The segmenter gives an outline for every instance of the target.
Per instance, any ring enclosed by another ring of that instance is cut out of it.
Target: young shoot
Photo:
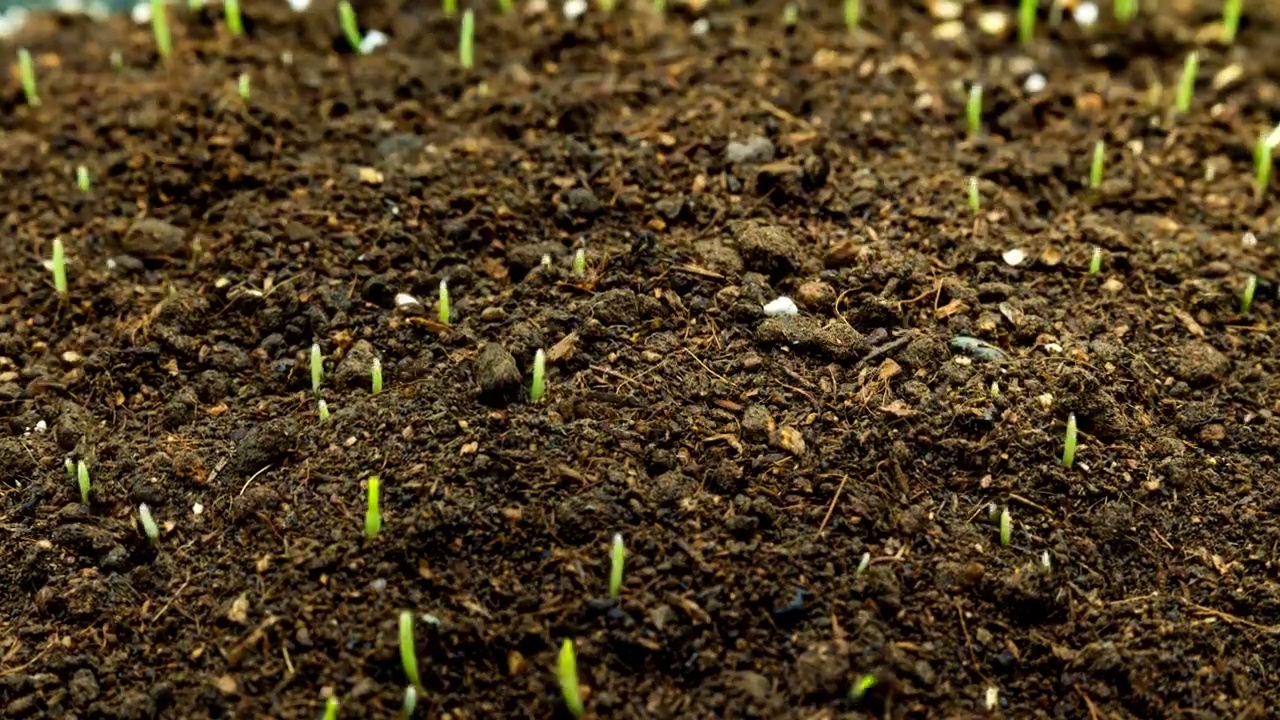
[[[1012,523],[1011,514],[1006,506],[1001,513],[999,521],[999,532],[1000,544],[1005,547],[1009,546],[1011,541],[1012,527]]]
[[[1095,247],[1091,255],[1089,266],[1089,275],[1098,275],[1101,271],[1103,259],[1103,253],[1100,247]]]
[[[1105,146],[1103,140],[1098,140],[1095,145],[1090,168],[1089,181],[1089,189],[1096,189],[1100,187],[1103,177],[1105,158]]]
[[[855,578],[865,574],[871,563],[871,554],[868,552],[864,552],[855,571]]]
[[[317,406],[319,419],[320,423],[327,423],[330,418],[330,413],[326,401],[320,399]]]
[[[442,279],[439,285],[438,312],[438,317],[440,324],[449,325],[451,317],[450,298],[446,280]]]
[[[1069,416],[1067,421],[1062,462],[1067,469],[1073,466],[1076,451],[1078,431],[1076,417],[1072,412]]]
[[[144,534],[153,545],[158,544],[159,534],[159,528],[152,516],[150,509],[147,504],[144,503],[139,505],[138,512],[138,517]]]
[[[70,479],[74,481],[77,477],[77,463],[69,457],[64,458],[64,467]]]
[[[968,133],[971,137],[975,137],[979,135],[981,131],[981,114],[982,108],[983,86],[979,83],[974,83],[970,88],[966,108],[966,113]]]
[[[626,553],[621,533],[614,535],[611,546],[610,558],[609,597],[617,599],[620,595],[623,579],[623,572]]]
[[[336,697],[331,696],[326,699],[323,720],[337,720],[340,704]]]
[[[37,90],[34,63],[29,51],[25,48],[19,48],[17,52],[20,80],[27,103],[33,107],[38,107],[42,104]]]
[[[1189,112],[1198,72],[1199,62],[1198,52],[1192,51],[1185,60],[1182,74],[1176,91],[1175,102],[1175,109],[1177,113],[1182,114]]]
[[[354,10],[349,0],[341,0],[338,4],[340,26],[347,41],[353,51],[360,53],[363,40],[358,24]]]
[[[513,0],[498,0],[498,9],[501,14],[510,14],[514,8],[514,4]]]
[[[1248,314],[1251,308],[1256,290],[1257,284],[1257,276],[1252,274],[1248,276],[1241,298],[1241,306],[1240,313],[1244,315]]]
[[[238,95],[243,101],[248,102],[251,96],[251,79],[249,73],[241,73],[238,78],[237,85]]]
[[[367,506],[365,520],[365,535],[367,539],[372,540],[379,534],[382,526],[382,518],[379,507],[379,495],[380,481],[377,475],[369,477],[367,484]]]
[[[444,17],[451,19],[457,15],[458,7],[457,0],[442,0],[442,10]]]
[[[977,177],[970,176],[967,180],[967,192],[968,204],[972,212],[976,215],[980,210],[980,204],[981,204]]]
[[[1273,150],[1274,146],[1271,140],[1276,133],[1263,133],[1259,138],[1254,150],[1255,172],[1255,189],[1259,199],[1266,191],[1269,185],[1273,161]]]
[[[532,374],[532,380],[530,388],[530,398],[531,402],[539,402],[545,397],[545,379],[546,357],[544,350],[540,349],[535,352]]]
[[[850,32],[854,32],[859,25],[861,13],[861,0],[844,0],[843,11],[844,9],[844,20],[847,28]]]
[[[56,292],[61,296],[65,297],[68,293],[68,287],[67,283],[65,250],[61,238],[55,238],[52,245],[52,249],[51,270],[53,277]]]
[[[869,674],[862,674],[855,681],[849,692],[849,699],[855,703],[861,701],[871,689],[872,689],[878,684],[878,680],[875,675]]]
[[[323,375],[323,359],[318,343],[313,343],[310,352],[310,367],[311,381],[313,392],[318,395],[320,392]]]
[[[169,25],[167,21],[167,8],[165,0],[150,0],[152,29],[156,44],[157,52],[164,63],[169,63],[172,53],[172,44]]]
[[[92,182],[89,170],[83,165],[78,165],[76,172],[76,184],[81,193],[88,193],[91,188]]]
[[[572,263],[572,273],[576,276],[581,277],[585,275],[586,271],[586,263],[585,248],[578,248],[574,255]]]
[[[239,0],[224,0],[224,16],[227,28],[230,33],[234,37],[240,37],[243,33],[243,26],[240,8]]]
[[[989,388],[989,394],[992,401],[997,400],[1000,396],[1000,389],[999,384],[997,380],[993,380]]]
[[[416,654],[414,631],[413,614],[409,611],[402,611],[399,616],[399,649],[402,667],[411,687],[421,687]]]
[[[459,60],[461,67],[465,70],[471,70],[474,66],[474,15],[473,10],[469,9],[464,12],[461,23],[459,46]]]
[[[1114,14],[1117,21],[1123,24],[1128,24],[1135,18],[1139,10],[1139,4],[1138,0],[1115,0],[1114,5]]]
[[[1241,15],[1243,0],[1224,0],[1223,9],[1223,27],[1221,39],[1224,44],[1232,44],[1238,31]]]
[[[584,716],[585,710],[581,696],[573,642],[567,638],[563,643],[559,655],[557,673],[562,695],[566,708],[575,719]]]
[[[77,461],[76,471],[78,486],[81,498],[83,504],[89,505],[90,483],[90,478],[87,465],[83,460]]]
[[[404,697],[402,705],[402,717],[406,720],[411,720],[416,712],[418,696],[417,688],[412,685],[405,687]]]
[[[784,26],[789,29],[798,25],[800,10],[799,5],[795,2],[790,2],[784,7],[783,20]]]
[[[1024,46],[1029,46],[1032,42],[1034,38],[1039,0],[1020,0],[1018,14],[1019,42]]]
[[[374,357],[371,367],[371,384],[372,394],[375,395],[382,393],[383,388],[382,367],[379,359]]]

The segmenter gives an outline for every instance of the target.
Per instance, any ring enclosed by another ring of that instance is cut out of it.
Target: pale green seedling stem
[[[372,540],[379,534],[382,526],[382,518],[379,507],[380,479],[376,475],[369,478],[367,484],[367,507],[365,519],[365,534],[367,539]]]
[[[237,84],[238,94],[243,101],[248,102],[251,97],[251,76],[247,73],[241,73],[238,78]]]
[[[1242,315],[1248,314],[1252,305],[1257,286],[1257,276],[1250,274],[1247,279],[1241,299],[1241,309],[1240,311]]]
[[[980,211],[981,203],[977,178],[972,176],[967,179],[967,192],[968,204],[972,212],[976,214]]]
[[[39,107],[42,103],[37,90],[34,62],[30,53],[26,48],[19,48],[17,52],[20,79],[26,101],[31,107]]]
[[[530,398],[531,402],[539,402],[545,397],[545,379],[546,357],[544,350],[540,349],[535,352],[532,374],[532,380],[530,388]]]
[[[1232,44],[1238,32],[1242,10],[1243,0],[1225,0],[1223,7],[1223,29],[1221,38],[1224,44]]]
[[[1078,435],[1077,421],[1075,416],[1072,412],[1069,416],[1067,421],[1062,462],[1065,467],[1070,468],[1073,466],[1077,445]]]
[[[372,394],[376,395],[381,393],[383,389],[383,381],[381,361],[377,358],[374,358],[371,367],[371,382]]]
[[[438,318],[440,323],[446,325],[450,325],[451,315],[450,297],[446,279],[442,279],[439,284],[438,303]]]
[[[1011,542],[1012,526],[1011,514],[1007,507],[1001,511],[999,526],[999,532],[1000,544],[1005,547],[1009,546]]]
[[[150,509],[146,503],[139,504],[138,513],[139,520],[143,531],[145,535],[152,544],[158,544],[159,534],[159,528],[152,516]]]
[[[574,718],[580,718],[586,713],[581,696],[574,646],[572,640],[566,639],[563,643],[558,657],[557,673],[562,695],[566,708]]]
[[[90,483],[90,478],[87,465],[83,460],[77,461],[76,471],[78,486],[81,498],[83,504],[89,505]]]
[[[1175,110],[1180,114],[1186,114],[1190,109],[1199,67],[1199,56],[1197,51],[1189,53],[1184,63],[1183,71],[1177,89],[1175,99]]]
[[[318,395],[320,393],[323,376],[323,359],[318,343],[313,343],[310,352],[310,367],[311,381],[313,392]]]
[[[457,0],[442,0],[442,12],[445,18],[451,19],[457,15],[458,7]]]
[[[1038,0],[1021,0],[1018,13],[1019,40],[1024,47],[1030,45],[1034,39],[1038,6]]]
[[[465,70],[471,70],[474,66],[474,33],[475,29],[474,12],[469,9],[464,12],[461,23],[459,46],[459,60],[461,67]]]
[[[402,611],[399,616],[399,651],[403,669],[406,677],[412,687],[420,687],[421,685],[416,655],[413,615],[410,611]]]
[[[966,115],[968,132],[971,137],[975,137],[979,135],[981,131],[981,115],[982,109],[983,87],[980,83],[974,83],[970,88],[966,105]]]
[[[224,16],[227,28],[233,37],[240,37],[243,33],[243,26],[239,0],[224,0]]]
[[[1101,271],[1103,260],[1103,253],[1100,247],[1095,247],[1091,255],[1089,267],[1089,275],[1098,275]]]
[[[613,598],[618,598],[621,592],[626,552],[621,533],[614,535],[611,545],[610,559],[609,596]]]
[[[341,0],[338,4],[339,19],[341,28],[348,43],[354,52],[360,53],[363,38],[359,28],[355,12],[348,0]]]
[[[843,11],[844,9],[844,19],[847,29],[851,32],[856,30],[860,21],[862,7],[861,0],[844,0]]]
[[[319,420],[322,423],[327,423],[330,418],[330,412],[328,408],[326,400],[319,400],[317,405]]]
[[[1100,140],[1095,143],[1090,170],[1089,185],[1090,189],[1097,189],[1101,185],[1103,178],[1105,158],[1105,146],[1103,141]]]
[[[67,282],[65,249],[61,238],[55,238],[52,245],[52,273],[56,292],[61,296],[65,297],[68,293],[68,286]]]
[[[150,0],[152,27],[158,53],[164,63],[169,63],[172,53],[172,43],[169,25],[167,19],[167,6],[164,0]]]
[[[336,697],[332,697],[326,698],[323,720],[337,720],[340,704]]]
[[[91,190],[92,180],[88,168],[83,165],[78,165],[76,172],[76,180],[77,188],[83,193],[87,193]]]

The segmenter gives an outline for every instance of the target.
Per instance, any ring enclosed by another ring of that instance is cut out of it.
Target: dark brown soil
[[[418,614],[423,718],[561,717],[553,666],[560,641],[575,640],[590,714],[602,718],[1274,718],[1280,690],[1280,394],[1274,285],[1280,204],[1253,196],[1252,141],[1280,117],[1280,26],[1272,4],[1254,1],[1235,47],[1212,42],[1217,3],[1174,2],[1122,29],[1105,6],[1094,32],[1043,23],[1032,48],[979,32],[976,5],[965,6],[966,35],[944,42],[927,7],[872,0],[861,33],[846,32],[836,3],[804,9],[798,28],[783,28],[781,3],[673,9],[664,24],[642,8],[566,21],[559,11],[510,17],[479,11],[476,71],[458,68],[456,26],[431,3],[358,8],[365,25],[391,31],[390,45],[365,58],[345,51],[330,3],[301,15],[248,3],[250,36],[227,38],[216,13],[175,12],[175,63],[157,64],[147,26],[40,15],[18,39],[38,58],[42,108],[28,108],[14,76],[0,99],[0,716],[7,718],[317,718],[328,694],[342,698],[341,717],[391,718],[405,686],[395,639],[399,610]],[[1201,78],[1189,115],[1166,113],[1185,53],[1200,44]],[[609,540],[618,531],[631,549],[621,602],[606,602]],[[319,424],[305,358],[313,341],[325,352],[329,423]],[[70,295],[60,300],[42,263],[57,236],[68,246]],[[365,482],[382,476],[384,533],[363,539]],[[967,139],[962,110],[970,81],[986,86],[983,137]],[[524,396],[536,349],[551,351],[547,402]],[[94,480],[89,508],[64,470],[65,458],[87,460]],[[1108,143],[1107,182],[1094,192],[1085,183],[1095,140]],[[1075,467],[1061,466],[1065,420],[1074,412],[1082,434]],[[452,289],[454,326],[434,323],[434,292],[443,277]],[[135,526],[139,503],[153,507],[163,535],[153,548]],[[798,317],[765,319],[761,306],[783,293],[801,304]],[[1000,546],[991,504],[1012,512],[1012,545]],[[1253,272],[1261,285],[1251,313],[1241,315],[1238,295]],[[982,213],[966,208],[965,177],[981,178]],[[864,672],[881,681],[860,703],[846,694]],[[378,356],[388,389],[373,397],[367,367]],[[398,292],[422,299],[423,315],[396,308]],[[573,277],[569,258],[585,244],[589,271]],[[241,71],[254,78],[247,105],[234,92]],[[75,189],[78,164],[95,175],[91,193]],[[1042,93],[1023,89],[1032,69],[1048,76]],[[1106,254],[1101,275],[1086,274],[1095,245]],[[1212,80],[1232,63],[1242,72],[1224,88]]]

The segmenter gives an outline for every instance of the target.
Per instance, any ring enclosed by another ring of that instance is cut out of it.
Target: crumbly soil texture
[[[1280,115],[1280,27],[1274,5],[1250,2],[1236,42],[1221,44],[1217,3],[1171,2],[1122,26],[1106,6],[1090,28],[1043,7],[1032,43],[1018,42],[1011,6],[869,0],[853,33],[835,3],[806,5],[788,28],[782,2],[592,8],[570,20],[559,7],[477,8],[475,67],[460,67],[458,22],[430,3],[357,4],[363,28],[385,30],[390,42],[366,56],[349,52],[330,3],[296,14],[283,3],[247,3],[244,37],[229,35],[218,8],[171,10],[175,55],[161,62],[146,24],[41,13],[0,54],[31,48],[42,105],[28,105],[13,69],[0,102],[0,714],[5,718],[317,718],[333,696],[343,718],[395,718],[405,696],[396,619],[414,614],[421,718],[566,718],[554,667],[561,642],[573,640],[589,718],[1271,718],[1280,694],[1280,420],[1276,245],[1280,203],[1254,188],[1253,143]],[[1197,49],[1201,68],[1189,111],[1170,112],[1183,59]],[[628,548],[620,597],[609,598],[609,544],[618,533]],[[382,533],[365,537],[366,487],[381,478]],[[969,136],[963,110],[972,83],[984,85],[981,134]],[[68,292],[60,297],[46,263],[58,238],[66,245]],[[546,350],[546,399],[529,400],[533,357]],[[308,361],[313,342],[323,354],[322,423]],[[86,505],[66,461],[86,463],[92,486]],[[1104,141],[1104,181],[1089,187],[1090,156]],[[1062,460],[1069,417],[1080,432],[1073,465]],[[144,503],[160,527],[154,543],[139,528]],[[795,301],[796,314],[763,312],[780,295]],[[452,296],[447,324],[436,307],[441,280]],[[968,207],[967,178],[976,178],[980,210]],[[1250,308],[1240,300],[1251,275],[1258,286]],[[371,392],[375,358],[386,389]]]

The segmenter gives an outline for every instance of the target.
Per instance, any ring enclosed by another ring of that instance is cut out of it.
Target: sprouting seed
[[[379,507],[379,495],[380,481],[377,475],[369,477],[367,484],[367,506],[365,520],[365,534],[367,539],[372,540],[379,534],[382,524],[382,518]]]
[[[971,137],[975,137],[981,133],[981,120],[983,89],[982,83],[974,83],[970,88],[966,108],[966,113],[968,132]]]
[[[1255,188],[1259,198],[1265,193],[1269,185],[1273,161],[1273,152],[1274,144],[1271,139],[1277,133],[1273,132],[1269,134],[1264,133],[1260,136],[1254,150],[1255,172]]]
[[[1038,0],[1020,0],[1018,15],[1019,38],[1020,42],[1023,46],[1027,46],[1031,44],[1034,38],[1038,5]]]
[[[243,26],[240,8],[239,0],[224,0],[224,17],[228,30],[234,38],[243,35]]]
[[[469,9],[464,12],[460,25],[459,60],[461,67],[465,70],[471,70],[474,66],[474,11]]]
[[[247,73],[241,73],[238,78],[237,87],[239,96],[243,101],[248,102],[251,96],[251,76]]]
[[[1005,547],[1009,546],[1011,541],[1012,527],[1012,523],[1011,514],[1006,506],[1001,512],[999,524],[999,530],[1000,544]]]
[[[326,699],[323,720],[337,720],[340,704],[336,697],[331,696]]]
[[[1073,466],[1076,451],[1078,431],[1076,418],[1073,412],[1069,416],[1067,421],[1062,462],[1065,467],[1070,468]]]
[[[418,693],[415,686],[410,685],[405,688],[404,697],[402,705],[402,717],[406,720],[411,720],[416,710],[418,699]]]
[[[611,547],[610,558],[609,597],[616,598],[620,596],[623,579],[623,571],[626,552],[622,536],[619,532],[613,536]]]
[[[795,2],[789,2],[784,8],[783,19],[783,23],[786,28],[793,28],[798,24],[800,11],[799,5]]]
[[[1114,7],[1114,13],[1116,20],[1123,24],[1127,24],[1135,18],[1139,11],[1138,0],[1115,0]]]
[[[1257,284],[1257,276],[1250,274],[1247,279],[1241,299],[1241,305],[1240,314],[1248,314],[1251,308],[1256,290]]]
[[[358,24],[355,12],[349,0],[340,0],[338,7],[340,25],[346,39],[353,51],[360,53],[363,39]]]
[[[323,376],[323,360],[318,343],[313,343],[310,352],[310,364],[311,382],[314,393],[319,395]]]
[[[124,63],[123,54],[118,50],[112,50],[109,57],[110,66],[114,72],[118,72],[122,71],[124,67]]]
[[[439,284],[438,301],[438,317],[440,324],[449,325],[451,317],[450,297],[446,280],[442,279]]]
[[[1183,71],[1177,89],[1175,99],[1175,109],[1180,115],[1189,112],[1198,72],[1199,62],[1198,52],[1192,50],[1185,59]]]
[[[1232,44],[1239,29],[1243,0],[1224,0],[1223,11],[1223,27],[1221,39],[1224,44]]]
[[[411,687],[421,687],[416,654],[413,617],[411,611],[402,611],[399,616],[399,651],[403,669]]]
[[[994,523],[998,523],[999,517],[999,507],[996,503],[992,502],[988,504],[987,513],[988,521]]]
[[[78,165],[76,172],[76,180],[77,188],[83,193],[87,193],[91,190],[92,180],[88,168],[83,165]]]
[[[38,107],[42,104],[37,90],[34,63],[29,51],[25,48],[19,48],[17,52],[19,67],[19,72],[21,83],[27,103],[33,107]]]
[[[566,639],[563,643],[559,655],[557,673],[562,695],[567,709],[573,717],[578,718],[584,716],[585,710],[581,697],[574,646],[572,640]]]
[[[375,395],[382,393],[383,388],[382,367],[379,359],[374,357],[371,367],[371,384],[372,394]]]
[[[535,352],[532,374],[532,380],[530,388],[530,398],[531,402],[540,402],[545,395],[545,379],[546,357],[544,350],[540,349]]]
[[[972,212],[976,214],[980,211],[980,204],[981,204],[977,177],[970,176],[967,180],[967,190],[968,204]]]
[[[498,0],[498,6],[500,14],[510,14],[514,8],[514,4],[513,0]]]
[[[999,704],[999,691],[997,687],[993,686],[988,686],[985,691],[984,703],[985,709],[989,712],[995,710]]]
[[[866,694],[878,684],[878,680],[876,676],[871,674],[862,674],[857,679],[852,686],[849,692],[849,699],[853,702],[860,702],[866,695]]]
[[[861,11],[861,0],[844,0],[844,18],[847,29],[851,32],[857,29],[860,21]]]
[[[855,571],[855,578],[865,574],[871,563],[871,554],[868,552],[864,552]]]
[[[997,380],[993,380],[990,386],[989,392],[991,400],[997,400],[1000,396],[1000,389],[999,384]]]
[[[1103,259],[1103,252],[1100,247],[1095,247],[1092,252],[1089,265],[1089,275],[1098,275],[1101,271]]]
[[[457,15],[458,7],[457,0],[442,0],[442,11],[445,18],[452,18]]]
[[[1049,551],[1045,550],[1042,554],[1041,559],[1041,565],[1046,569],[1051,569],[1051,560]]]
[[[65,249],[61,238],[55,238],[52,245],[52,256],[51,269],[54,281],[55,289],[58,294],[65,297],[68,293],[68,287],[67,283]]]
[[[551,268],[552,264],[552,259],[550,254],[543,254],[541,258],[540,264],[542,268]]]
[[[159,529],[153,518],[150,510],[147,504],[139,504],[138,513],[139,520],[145,535],[152,544],[157,544],[159,537]]]
[[[167,10],[165,0],[150,0],[152,27],[158,54],[165,63],[169,63],[172,53],[172,44],[169,25],[167,21]]]
[[[330,412],[328,408],[326,400],[318,400],[318,411],[319,421],[322,423],[327,423],[330,418]]]
[[[69,457],[64,458],[64,467],[68,475],[69,479],[73,480],[73,481],[77,479],[77,463]]]
[[[1105,158],[1105,146],[1104,141],[1100,140],[1095,143],[1090,169],[1089,182],[1090,189],[1097,189],[1101,185],[1103,177]]]
[[[576,276],[584,276],[586,272],[586,263],[585,248],[578,248],[575,253],[572,262],[572,273]]]
[[[89,505],[90,483],[90,478],[87,464],[82,460],[78,460],[76,467],[76,471],[78,486],[81,498],[83,504]]]

